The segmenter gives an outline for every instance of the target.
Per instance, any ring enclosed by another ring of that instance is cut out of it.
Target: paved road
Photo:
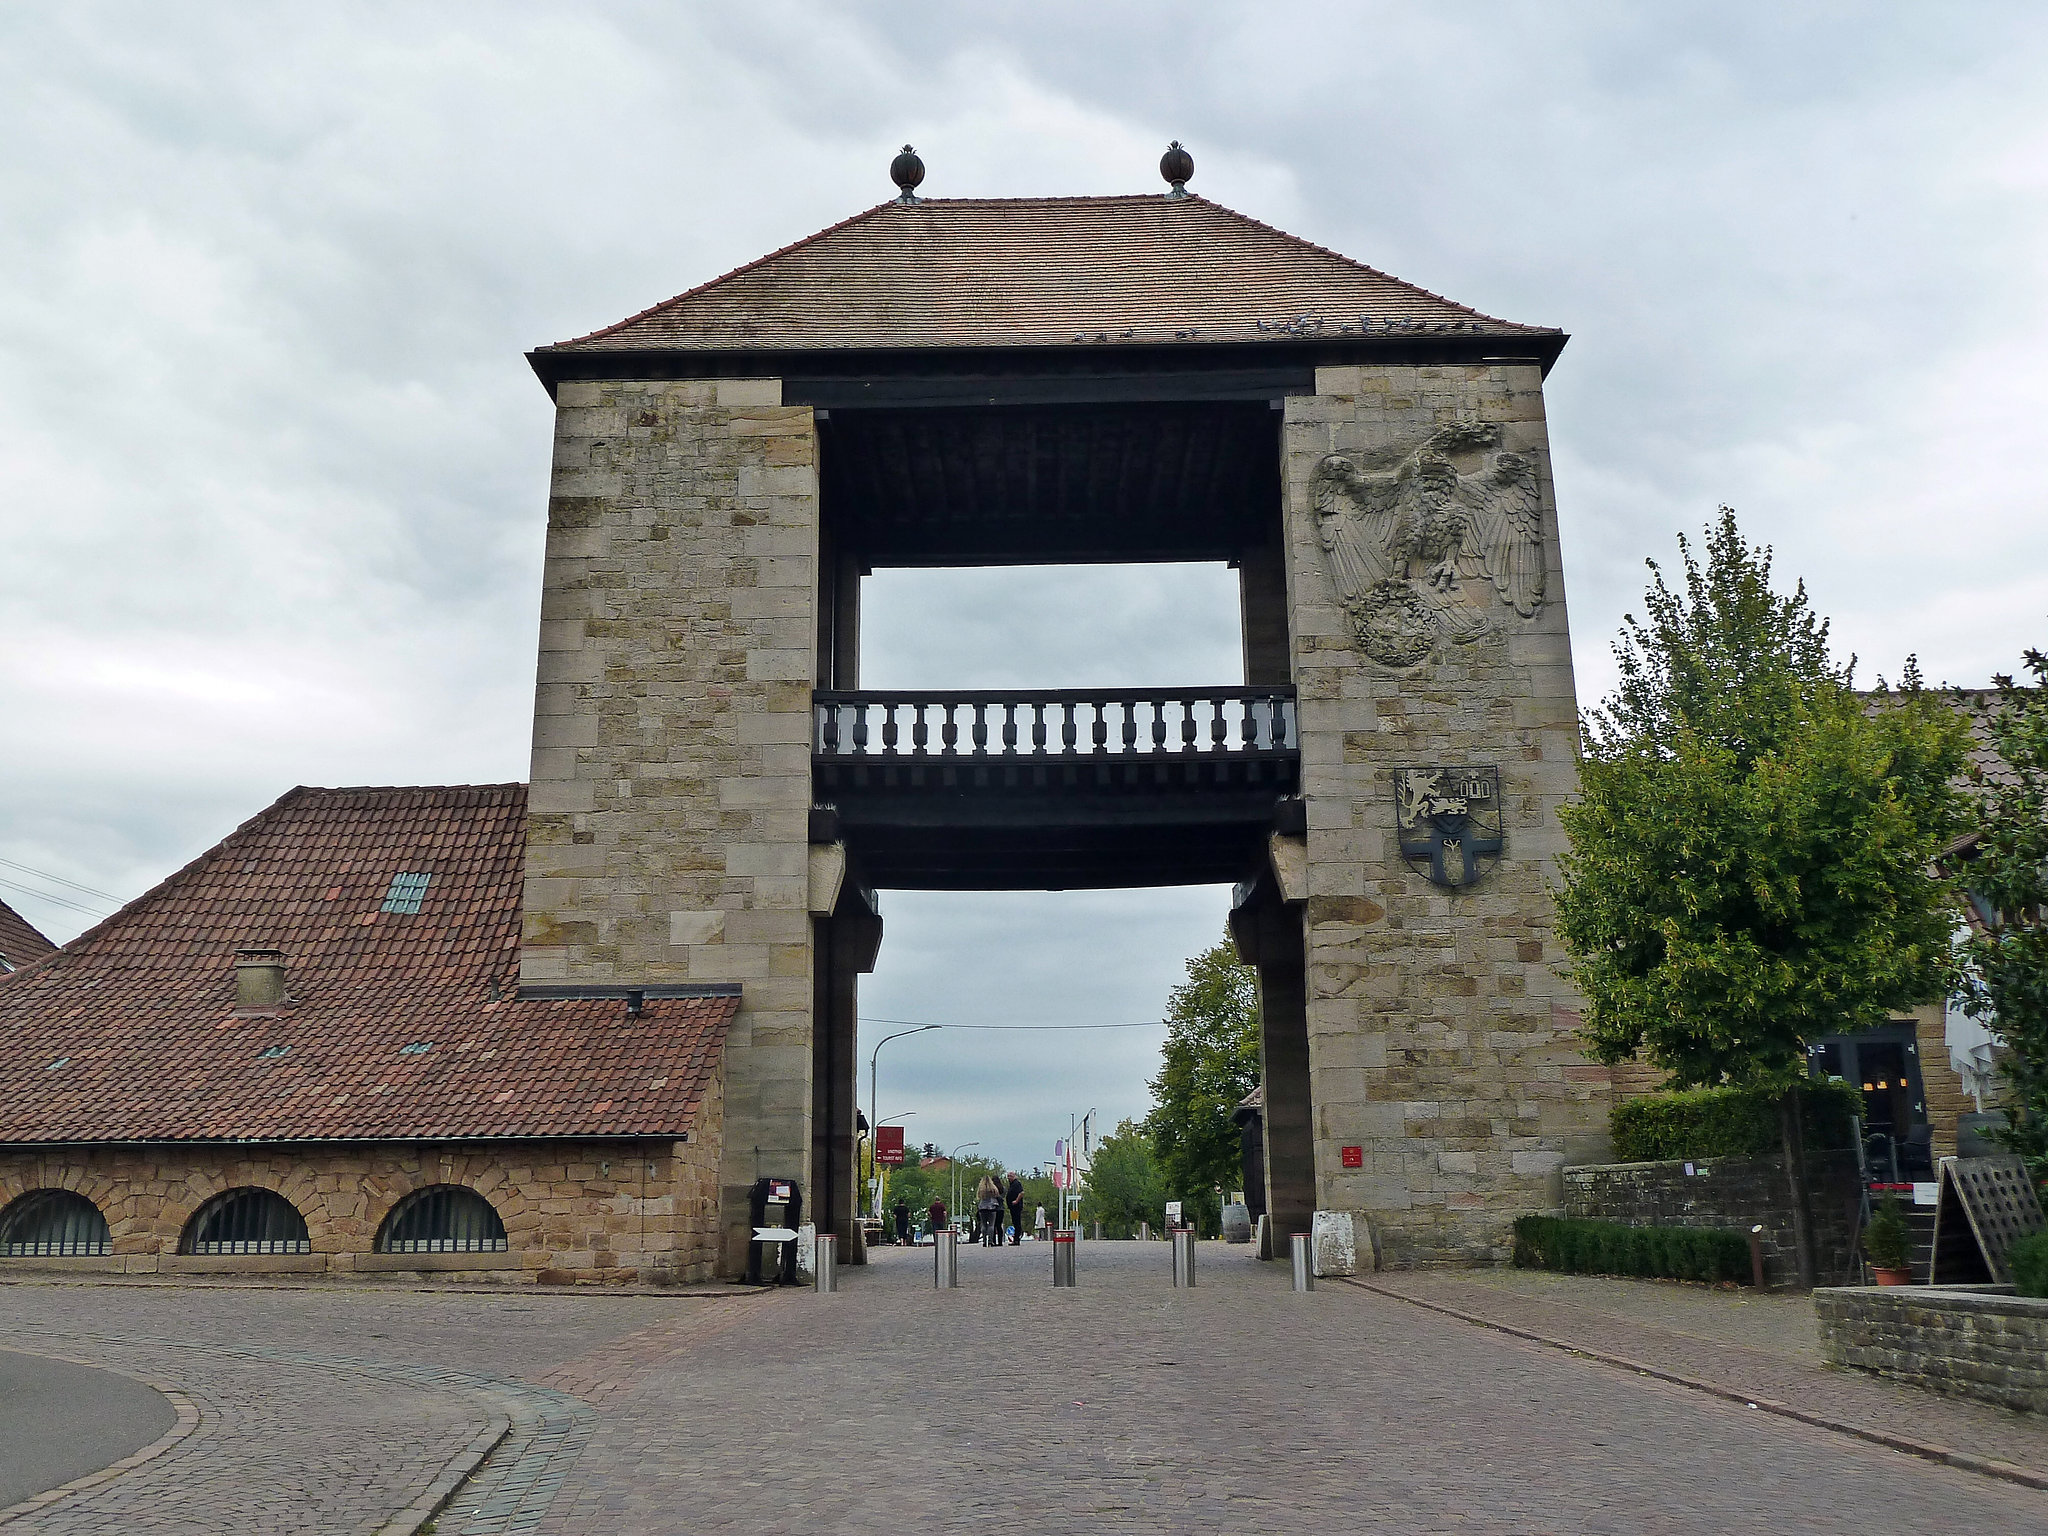
[[[137,1380],[111,1371],[0,1349],[0,1510],[28,1497],[93,1472],[154,1442],[169,1430],[177,1418],[169,1401],[159,1392]]]
[[[13,1287],[0,1291],[0,1332],[67,1327],[79,1336],[66,1352],[145,1362],[233,1423],[203,1424],[128,1501],[32,1530],[148,1529],[167,1492],[214,1529],[362,1531],[378,1498],[394,1510],[424,1486],[433,1458],[502,1415],[507,1439],[440,1519],[439,1534],[519,1530],[582,1536],[814,1529],[842,1532],[1423,1532],[2048,1532],[2048,1496],[1914,1459],[1340,1285],[1294,1297],[1281,1270],[1205,1243],[1196,1290],[1174,1292],[1165,1244],[1082,1244],[1080,1287],[1052,1291],[1047,1247],[961,1252],[962,1290],[932,1291],[928,1253],[882,1250],[869,1268],[842,1270],[843,1291],[715,1298]],[[271,1428],[297,1422],[294,1454],[265,1456]],[[1951,1405],[1927,1399],[1927,1423],[1939,1427]],[[232,1505],[263,1492],[258,1519]],[[298,1458],[325,1454],[318,1478]]]

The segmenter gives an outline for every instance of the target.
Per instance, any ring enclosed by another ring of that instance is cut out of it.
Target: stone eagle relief
[[[1408,667],[1429,658],[1440,642],[1469,643],[1500,632],[1500,624],[1488,617],[1484,585],[1468,598],[1460,579],[1489,580],[1499,599],[1524,618],[1534,615],[1542,604],[1545,586],[1540,487],[1531,457],[1499,449],[1499,426],[1464,421],[1439,428],[1414,447],[1396,446],[1354,459],[1333,453],[1320,461],[1310,481],[1318,531],[1359,647],[1369,658],[1391,667]],[[1479,469],[1461,473],[1452,458],[1482,455]]]

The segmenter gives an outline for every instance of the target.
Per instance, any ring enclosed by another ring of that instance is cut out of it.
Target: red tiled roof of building
[[[524,785],[432,788],[295,789],[199,858],[44,962],[0,984],[0,1143],[213,1139],[427,1139],[685,1134],[714,1076],[737,996],[648,998],[635,1018],[624,1000],[521,1001],[516,998],[526,795]],[[292,1003],[260,1015],[236,1009],[235,954],[253,946],[283,951]],[[431,875],[416,916],[382,911],[396,873]]]
[[[11,971],[51,953],[58,947],[4,901],[0,901],[0,970]]]
[[[1135,196],[886,202],[598,332],[540,351],[714,351],[784,349],[1001,347],[1250,343],[1348,335],[1410,335],[1420,332],[1558,338],[1560,331],[1497,320],[1199,197]]]

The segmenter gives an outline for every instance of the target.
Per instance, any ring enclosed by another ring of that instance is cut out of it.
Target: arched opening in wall
[[[90,1200],[67,1190],[38,1190],[20,1197],[0,1213],[0,1254],[10,1257],[42,1257],[105,1256],[111,1252],[110,1230],[104,1215]]]
[[[271,1190],[251,1187],[229,1190],[207,1202],[186,1226],[179,1252],[190,1255],[301,1254],[310,1252],[309,1232],[303,1216],[290,1202]]]
[[[508,1238],[501,1219],[489,1202],[475,1192],[462,1186],[442,1185],[419,1190],[401,1200],[382,1223],[374,1248],[381,1253],[507,1252]]]

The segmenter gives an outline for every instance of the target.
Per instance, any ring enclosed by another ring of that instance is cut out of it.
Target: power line
[[[4,858],[0,858],[0,864],[40,880],[62,886],[119,906],[119,899],[110,894],[51,873]]]
[[[48,892],[42,891],[0,876],[0,887],[97,919],[106,916],[105,912]]]
[[[1017,1024],[972,1024],[861,1018],[860,1023],[890,1026],[901,1025],[915,1027],[954,1030],[1057,1031],[1166,1027],[1165,1021],[1136,1021],[1105,1023],[1086,1023],[1043,1025]]]

